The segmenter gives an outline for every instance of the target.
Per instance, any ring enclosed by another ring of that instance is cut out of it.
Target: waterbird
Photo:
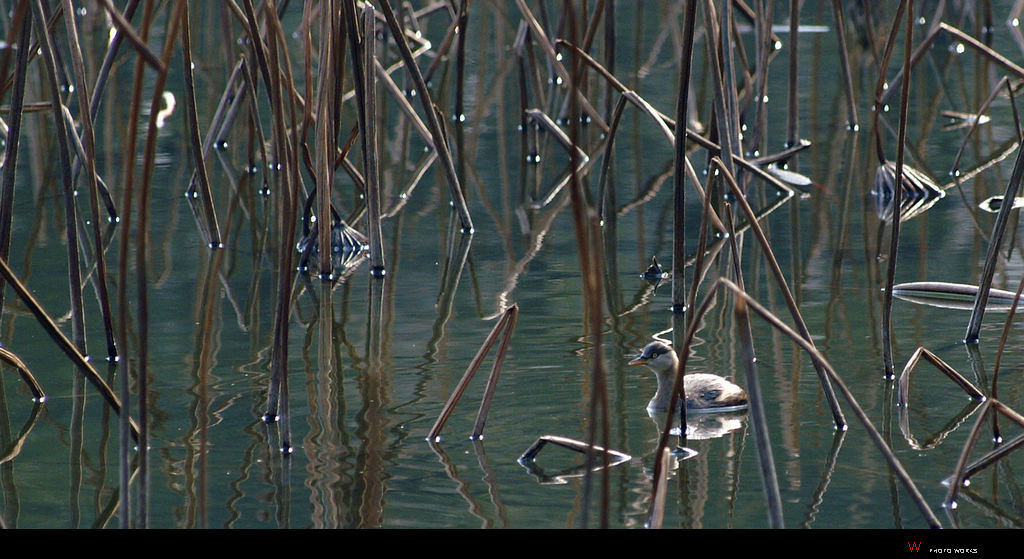
[[[683,376],[687,412],[713,413],[742,410],[748,406],[748,398],[743,388],[720,376],[709,373],[690,373]],[[671,398],[675,373],[679,364],[675,351],[664,342],[654,341],[644,347],[641,354],[627,363],[632,366],[645,365],[656,374],[658,385],[657,391],[647,406],[648,411],[662,411],[668,409]]]

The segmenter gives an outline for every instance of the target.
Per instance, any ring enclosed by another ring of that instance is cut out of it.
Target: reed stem
[[[906,141],[909,95],[909,78],[914,16],[914,1],[910,0],[905,3],[906,7],[905,22],[904,67],[907,74],[902,84],[899,125],[893,194],[893,214],[891,222],[891,232],[885,290],[883,296],[882,327],[884,377],[889,380],[895,380],[892,341],[892,288],[895,282],[895,273],[898,257],[899,237],[901,226],[905,145]]]
[[[365,81],[364,90],[363,146],[365,179],[367,199],[367,215],[370,244],[371,272],[376,278],[385,275],[385,266],[382,242],[380,190],[380,179],[378,165],[377,132],[376,127],[377,114],[376,89],[376,73],[374,69],[375,51],[375,22],[373,5],[366,3],[363,13],[363,63],[361,67]]]
[[[454,166],[450,151],[444,140],[444,134],[439,121],[434,110],[429,91],[406,40],[402,27],[395,16],[388,0],[381,0],[381,9],[390,28],[408,72],[412,78],[427,118],[427,124],[431,132],[435,149],[440,156],[443,170],[448,181],[450,196],[460,219],[462,230],[465,234],[472,234],[474,230],[472,221],[461,185]]]
[[[685,185],[687,165],[686,156],[686,125],[688,118],[689,98],[692,67],[697,0],[690,0],[686,3],[683,25],[683,48],[679,76],[679,91],[676,104],[676,119],[677,125],[674,134],[674,143],[673,242],[672,279],[672,311],[679,313],[686,311],[687,294],[685,278],[686,246],[685,221]]]
[[[3,163],[2,184],[0,184],[0,259],[8,260],[10,252],[18,153],[19,153],[26,82],[29,43],[32,25],[32,14],[23,3],[20,9],[22,15],[19,36],[12,97],[10,104],[9,124]],[[3,281],[0,279],[0,312],[4,307],[4,297],[5,291]]]

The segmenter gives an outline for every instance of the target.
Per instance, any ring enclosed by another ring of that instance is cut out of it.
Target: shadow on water
[[[1024,340],[1015,326],[1024,273],[1017,234],[1024,152],[1020,150],[1021,2],[693,2],[379,1],[172,3],[31,0],[0,12],[0,514],[0,527],[308,528],[369,527],[997,528],[1022,526],[1019,475],[1024,429]],[[739,413],[697,414],[682,407],[685,373],[711,372],[744,386],[751,407]],[[671,344],[677,356],[668,411],[647,414],[655,380],[625,364],[654,338]]]

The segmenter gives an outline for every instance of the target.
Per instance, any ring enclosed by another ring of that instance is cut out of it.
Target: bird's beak
[[[645,365],[646,364],[648,360],[643,358],[642,356],[638,356],[628,362],[628,365],[633,366]]]

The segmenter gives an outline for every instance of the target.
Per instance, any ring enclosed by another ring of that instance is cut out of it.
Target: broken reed
[[[439,441],[440,434],[473,377],[486,356],[500,336],[500,345],[494,362],[491,371],[471,438],[478,439],[483,438],[483,430],[500,374],[503,362],[511,339],[518,313],[518,306],[513,304],[504,313],[484,341],[468,367],[466,371],[447,401],[427,436],[428,441]]]

